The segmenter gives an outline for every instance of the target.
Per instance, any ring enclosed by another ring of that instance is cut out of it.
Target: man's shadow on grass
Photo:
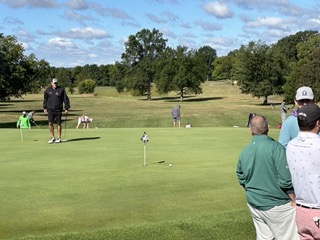
[[[63,142],[70,142],[79,141],[94,140],[100,139],[100,137],[86,137],[82,138],[78,138],[68,139]]]

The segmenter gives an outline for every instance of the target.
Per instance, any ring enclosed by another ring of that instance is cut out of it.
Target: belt
[[[299,204],[297,204],[295,205],[303,208],[312,209],[316,209],[320,210],[318,207],[311,207]]]

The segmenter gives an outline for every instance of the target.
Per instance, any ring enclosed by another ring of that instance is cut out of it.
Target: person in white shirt
[[[320,138],[318,134],[320,131],[320,108],[315,104],[307,104],[298,109],[298,114],[297,118],[300,131],[297,136],[288,143],[286,150],[287,162],[291,173],[293,186],[295,191],[296,199],[296,220],[298,228],[298,232],[301,240],[320,239]]]
[[[78,123],[76,129],[78,129],[81,123],[83,124],[83,128],[89,128],[89,122],[90,124],[93,120],[94,119],[87,117],[89,116],[83,115],[82,116],[78,118]]]

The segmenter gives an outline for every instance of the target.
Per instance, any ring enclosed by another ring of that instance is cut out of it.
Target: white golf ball
[[[172,167],[172,164],[169,164],[169,167]]]

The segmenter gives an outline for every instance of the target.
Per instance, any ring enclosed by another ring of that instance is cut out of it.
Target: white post
[[[144,166],[147,166],[146,157],[146,145],[144,142]]]
[[[20,130],[21,142],[23,142],[23,136],[21,127],[20,125]]]

